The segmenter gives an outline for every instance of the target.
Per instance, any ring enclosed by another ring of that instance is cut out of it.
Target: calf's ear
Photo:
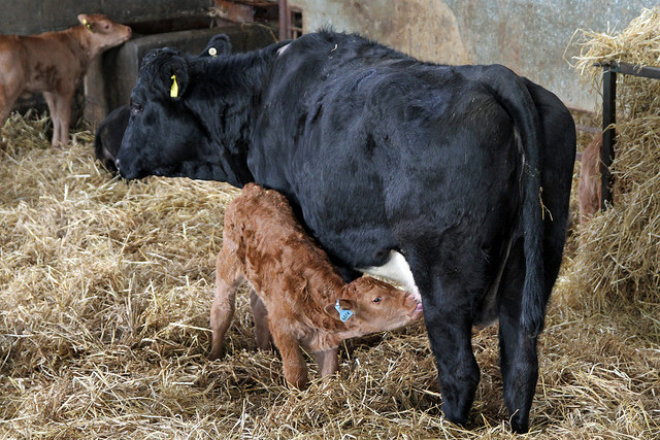
[[[92,22],[91,17],[86,14],[79,14],[77,17],[80,23],[81,24],[85,26],[89,31],[93,33]]]
[[[325,310],[326,314],[336,319],[339,318],[343,322],[345,322],[353,316],[355,312],[356,308],[356,302],[352,300],[339,299],[334,303],[326,305]]]

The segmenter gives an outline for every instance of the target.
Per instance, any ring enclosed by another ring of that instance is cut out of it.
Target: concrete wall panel
[[[588,29],[603,32],[610,30],[622,30],[645,8],[651,8],[658,5],[657,0],[373,0],[369,1],[347,0],[289,0],[290,4],[303,8],[304,29],[308,33],[328,24],[339,30],[359,33],[423,60],[452,64],[468,63],[479,64],[503,64],[541,84],[556,93],[567,104],[592,111],[599,103],[597,94],[579,78],[578,72],[568,64],[578,52],[577,45],[569,45],[577,29]]]

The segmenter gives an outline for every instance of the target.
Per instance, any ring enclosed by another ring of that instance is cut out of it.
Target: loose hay
[[[227,357],[211,363],[206,360],[210,339],[208,316],[212,297],[214,260],[221,244],[224,207],[238,192],[226,184],[175,179],[153,178],[127,183],[106,173],[94,160],[91,133],[79,132],[72,147],[52,150],[42,132],[47,119],[27,120],[14,115],[4,127],[0,167],[0,438],[289,438],[322,439],[350,438],[413,439],[430,438],[515,439],[506,426],[497,351],[497,327],[475,332],[473,343],[482,374],[468,430],[443,421],[435,367],[423,325],[349,341],[342,346],[341,377],[326,384],[315,381],[306,392],[287,389],[278,356],[255,350],[247,293],[238,296],[236,319],[228,334]],[[604,314],[592,315],[566,299],[583,293],[567,289],[568,281],[561,279],[559,300],[552,303],[540,349],[541,375],[532,412],[532,439],[652,438],[660,436],[659,370],[660,356],[657,341],[638,335]]]

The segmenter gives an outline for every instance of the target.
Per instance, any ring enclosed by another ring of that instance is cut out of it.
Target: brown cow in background
[[[215,360],[222,352],[224,336],[230,325],[233,316],[236,291],[242,279],[246,279],[265,305],[268,324],[274,342],[281,354],[285,377],[290,385],[303,389],[307,383],[307,367],[300,346],[315,356],[321,375],[325,378],[338,371],[338,346],[342,340],[381,331],[392,330],[412,323],[422,317],[422,308],[412,295],[374,278],[363,276],[347,284],[333,267],[328,257],[312,240],[298,223],[285,197],[276,191],[266,190],[255,184],[248,184],[226,210],[222,250],[217,257],[216,293],[211,312],[212,346],[210,358]],[[259,336],[265,343],[267,334]]]
[[[57,32],[46,32],[41,34],[28,36],[10,35],[0,35],[0,130],[9,115],[15,101],[25,92],[43,92],[53,121],[53,132],[52,145],[67,144],[68,140],[72,101],[78,84],[86,72],[93,58],[104,50],[118,45],[131,38],[131,28],[114,22],[101,14],[87,15],[81,13],[78,17],[81,25]]]
[[[580,224],[582,225],[589,221],[601,207],[601,172],[600,168],[601,162],[602,138],[602,134],[600,133],[594,137],[592,141],[586,148],[583,153],[581,161],[580,175],[578,185],[578,199],[580,218]]]

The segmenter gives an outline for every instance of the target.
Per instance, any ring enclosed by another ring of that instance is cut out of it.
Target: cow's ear
[[[184,94],[189,83],[188,67],[186,61],[181,57],[176,57],[171,60],[171,62],[167,64],[161,74],[165,76],[164,83],[170,87],[167,88],[169,97],[176,100],[181,98]]]
[[[225,35],[226,34],[222,34],[218,36],[214,42],[214,46],[217,51],[217,56],[230,55],[232,47],[231,45],[229,36]]]
[[[141,69],[145,69],[147,72],[146,76],[154,78],[154,86],[158,89],[167,97],[176,100],[181,99],[185,94],[189,84],[189,68],[188,63],[184,56],[179,52],[175,50],[167,48],[163,48],[148,53],[143,59]]]

